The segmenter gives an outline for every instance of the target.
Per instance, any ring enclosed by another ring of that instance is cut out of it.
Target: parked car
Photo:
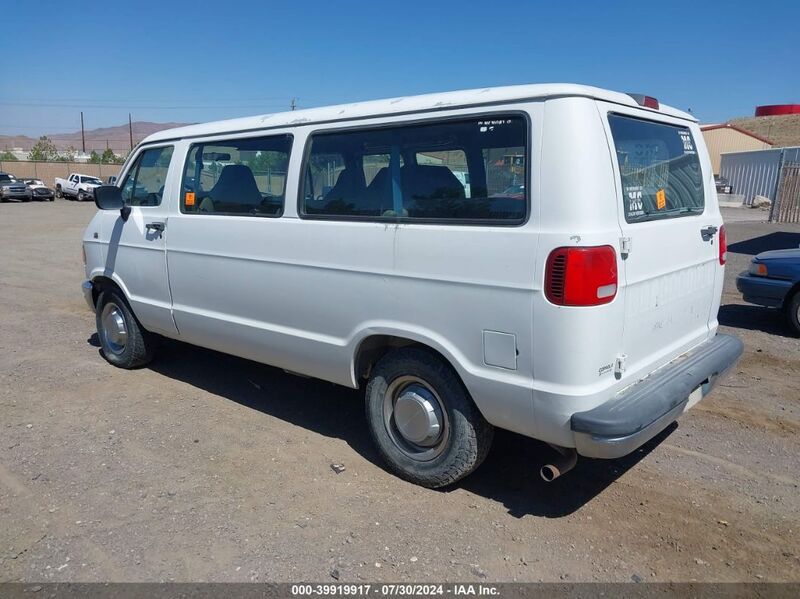
[[[9,173],[0,172],[0,202],[16,201],[26,202],[31,200],[31,194],[24,182],[19,180],[13,175]]]
[[[727,243],[702,134],[693,116],[647,98],[576,85],[555,84],[496,88],[345,105],[166,130],[146,138],[122,167],[119,186],[102,186],[95,191],[98,210],[84,233],[85,299],[94,312],[103,357],[114,366],[133,369],[153,360],[158,336],[176,339],[365,391],[366,425],[387,466],[404,479],[429,487],[447,486],[473,471],[487,455],[496,426],[542,440],[559,452],[539,473],[548,482],[572,468],[579,456],[613,459],[635,451],[708,394],[743,351],[738,338],[717,333]],[[519,199],[488,194],[515,176],[522,178]],[[469,199],[455,169],[469,173]],[[261,166],[268,157],[272,172],[288,174],[269,178]],[[417,157],[434,153],[443,161],[433,164]]]
[[[714,178],[717,193],[728,194],[732,194],[732,187],[730,183],[726,178],[719,175],[715,175]]]
[[[742,272],[736,279],[737,288],[743,295],[744,301],[762,306],[783,309],[793,329],[800,335],[800,248],[761,252],[753,258],[748,271]]]
[[[108,176],[106,180],[106,185],[115,185],[117,180],[117,176],[113,175],[114,176]]]
[[[77,173],[71,173],[67,179],[55,178],[56,196],[60,198],[75,199],[82,201],[94,199],[93,192],[95,188],[103,185],[102,181],[97,177],[85,175]]]
[[[24,182],[31,194],[31,200],[50,201],[54,201],[55,193],[54,195],[54,190],[48,187],[40,179],[25,179]]]

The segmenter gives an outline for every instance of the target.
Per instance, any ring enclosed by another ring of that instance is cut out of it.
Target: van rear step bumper
[[[652,438],[674,421],[700,397],[707,395],[722,375],[737,362],[743,351],[743,344],[737,337],[720,334],[674,360],[645,379],[631,386],[609,401],[588,411],[573,414],[571,418],[571,428],[574,434],[577,452],[582,456],[594,458],[616,458],[629,454]],[[691,394],[693,402],[689,403]]]

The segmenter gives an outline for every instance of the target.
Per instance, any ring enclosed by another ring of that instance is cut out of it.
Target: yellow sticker
[[[661,210],[666,207],[666,195],[664,189],[659,189],[656,194],[656,201],[657,209]]]
[[[195,193],[193,192],[186,192],[185,197],[185,205],[188,206],[194,206],[195,202]]]

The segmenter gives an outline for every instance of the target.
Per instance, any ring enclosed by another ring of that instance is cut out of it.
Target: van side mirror
[[[126,221],[130,213],[130,207],[125,204],[122,194],[122,190],[118,187],[111,185],[104,185],[94,188],[94,195],[95,203],[100,210],[119,210],[123,220]]]

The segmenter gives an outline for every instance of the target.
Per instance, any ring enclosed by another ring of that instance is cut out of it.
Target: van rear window
[[[695,143],[688,128],[619,115],[611,113],[609,120],[620,171],[626,222],[630,223],[698,214],[704,212],[704,197],[702,173]]]

